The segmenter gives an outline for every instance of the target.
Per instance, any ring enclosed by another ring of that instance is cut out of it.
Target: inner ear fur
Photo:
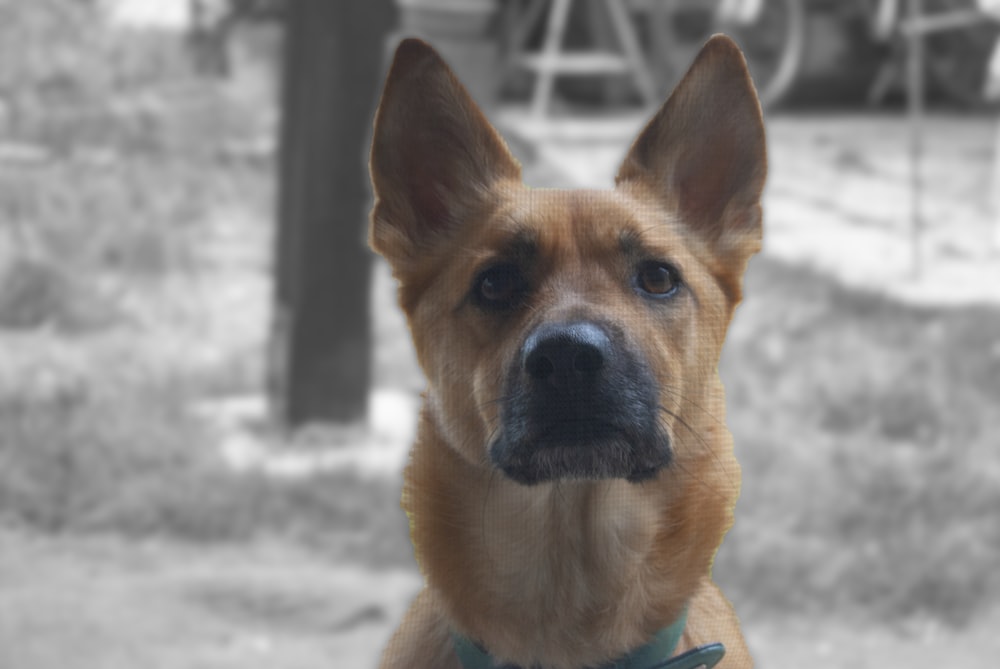
[[[418,39],[406,39],[397,48],[375,118],[370,170],[376,200],[373,212],[370,240],[373,247],[391,260],[432,244],[435,238],[455,226],[482,204],[492,185],[500,179],[520,179],[520,166],[510,153],[504,142],[436,51]]]
[[[766,176],[766,145],[761,108],[743,56],[736,44],[728,37],[716,35],[705,44],[688,71],[669,98],[636,139],[620,169],[616,181],[618,185],[637,183],[649,188],[679,215],[682,222],[711,244],[715,253],[727,263],[738,262],[740,272],[748,257],[760,249],[761,231],[760,200]]]

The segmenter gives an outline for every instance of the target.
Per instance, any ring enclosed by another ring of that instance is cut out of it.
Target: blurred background
[[[765,198],[765,251],[753,261],[721,365],[744,483],[735,523],[718,556],[714,573],[736,607],[760,667],[988,667],[1000,651],[1000,436],[1000,9],[989,0],[344,0],[0,0],[0,667],[16,669],[150,667],[371,667],[420,582],[399,501],[402,468],[423,383],[386,267],[364,248],[369,194],[365,162],[373,108],[392,47],[406,34],[434,42],[507,138],[533,187],[608,187],[628,144],[710,33],[727,31],[742,44],[766,106],[771,170]]]

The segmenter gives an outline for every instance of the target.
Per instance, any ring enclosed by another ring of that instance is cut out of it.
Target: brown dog
[[[398,48],[376,118],[370,167],[377,200],[372,216],[371,245],[391,263],[428,387],[402,496],[425,585],[384,654],[382,668],[450,669],[512,665],[553,669],[611,666],[661,667],[666,659],[717,641],[727,649],[720,668],[751,667],[737,617],[710,577],[713,558],[731,521],[741,475],[724,422],[724,396],[716,368],[728,324],[739,300],[746,261],[761,247],[761,196],[766,169],[764,132],[759,104],[741,53],[732,41],[719,35],[708,42],[670,98],[636,140],[619,171],[614,191],[571,191],[528,189],[504,143],[436,53],[422,41],[406,40]],[[710,666],[717,646],[696,649],[694,662]]]

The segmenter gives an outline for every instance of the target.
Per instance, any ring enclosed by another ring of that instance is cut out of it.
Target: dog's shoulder
[[[689,604],[687,625],[681,640],[679,651],[691,649],[702,645],[719,642],[725,646],[726,654],[716,669],[753,669],[753,662],[749,650],[737,624],[733,624],[736,614],[731,604],[718,587],[708,578],[703,578],[699,589]]]
[[[454,651],[448,623],[430,588],[424,588],[417,596],[407,613],[402,623],[392,637],[381,659],[380,669],[461,669],[461,665]]]

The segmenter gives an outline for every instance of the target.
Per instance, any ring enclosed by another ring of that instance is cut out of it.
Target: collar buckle
[[[651,669],[713,669],[722,659],[725,653],[725,649],[722,643],[713,643],[697,647],[657,665],[647,668]]]

